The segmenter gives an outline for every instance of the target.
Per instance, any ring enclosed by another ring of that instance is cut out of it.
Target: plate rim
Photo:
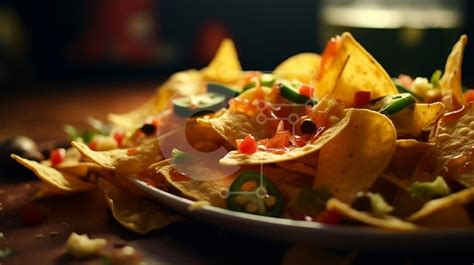
[[[231,225],[217,222],[217,220],[230,220],[234,219],[234,223],[244,223],[251,225],[255,228],[267,226],[271,229],[278,229],[286,232],[294,230],[300,233],[307,232],[319,235],[325,238],[333,236],[337,239],[347,238],[347,242],[325,242],[319,239],[311,240],[298,240],[298,236],[287,235],[283,234],[283,238],[276,238],[282,241],[313,243],[323,244],[332,247],[339,247],[346,248],[350,246],[365,248],[385,250],[389,250],[393,247],[397,250],[413,250],[413,246],[417,243],[425,242],[428,243],[425,247],[416,247],[416,250],[446,250],[445,247],[449,246],[451,250],[457,250],[461,251],[470,249],[467,243],[474,243],[474,229],[458,228],[448,228],[436,229],[428,228],[415,231],[398,231],[379,228],[358,226],[357,227],[346,225],[329,225],[306,221],[256,215],[245,213],[237,212],[209,205],[205,205],[194,210],[188,209],[195,201],[161,190],[138,179],[134,178],[129,178],[135,185],[145,192],[153,199],[167,207],[191,218],[207,223],[233,230],[238,230],[242,232],[242,227],[234,227]],[[169,205],[171,204],[180,204],[180,207]],[[389,242],[389,244],[378,244],[381,242]],[[252,231],[249,235],[259,234]],[[404,247],[403,242],[410,243]],[[266,236],[261,232],[259,236]],[[349,242],[354,239],[358,242]],[[268,236],[273,237],[270,233]],[[210,222],[209,218],[213,218]],[[457,249],[453,248],[455,245]]]

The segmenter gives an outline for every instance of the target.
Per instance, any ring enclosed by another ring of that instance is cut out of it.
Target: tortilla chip
[[[181,177],[178,179],[174,177],[172,172],[174,171],[173,165],[169,165],[158,169],[158,172],[163,175],[168,183],[179,191],[185,196],[191,199],[198,201],[206,201],[210,202],[213,206],[220,207],[225,207],[225,199],[220,196],[221,192],[228,189],[235,178],[235,175],[229,176],[224,178],[220,178],[216,180],[209,180],[205,181],[193,179],[185,177]],[[208,172],[212,174],[212,170],[208,170],[211,172]]]
[[[198,70],[188,70],[173,74],[165,83],[158,88],[151,100],[145,103],[136,109],[124,114],[108,114],[108,120],[112,122],[116,127],[126,131],[132,130],[140,127],[148,117],[157,115],[165,109],[173,97],[186,96],[203,92],[205,92],[206,88],[202,75]]]
[[[209,65],[209,66],[202,70],[204,76],[207,80],[225,83],[231,83],[241,78],[243,73],[238,57],[238,55],[234,43],[231,39],[224,39],[221,44],[215,56]]]
[[[396,148],[390,162],[385,171],[390,173],[399,179],[403,180],[407,180],[411,178],[420,163],[426,152],[430,149],[434,148],[434,144],[430,143],[422,142],[412,139],[401,139],[396,141]]]
[[[171,224],[182,220],[183,218],[170,212],[156,203],[143,198],[136,197],[130,194],[125,190],[121,189],[109,182],[103,179],[99,179],[98,183],[100,188],[104,193],[105,198],[114,218],[122,225],[126,228],[134,232],[141,234],[145,234],[153,230],[161,229]]]
[[[258,151],[252,154],[243,154],[237,151],[230,151],[225,157],[220,160],[220,163],[224,165],[245,165],[260,164],[277,163],[296,159],[310,154],[319,150],[344,130],[352,118],[353,110],[346,110],[345,115],[340,121],[328,129],[313,143],[309,143],[305,146],[292,149],[284,153],[280,154],[262,151]],[[248,133],[243,135],[243,139]]]
[[[453,205],[448,208],[443,209],[435,212],[427,216],[414,221],[416,224],[428,227],[447,227],[451,228],[460,227],[467,227],[473,224],[467,211],[463,206],[457,205]]]
[[[297,172],[314,176],[316,176],[317,172],[316,166],[311,166],[299,161],[296,160],[283,162],[277,163],[277,165],[288,170],[289,170]],[[314,163],[317,164],[317,162]]]
[[[444,113],[445,107],[443,103],[440,102],[430,103],[431,104],[418,103],[403,110],[393,115],[388,116],[394,124],[398,135],[416,135],[420,134],[421,130],[427,127],[437,121],[440,116]]]
[[[340,47],[330,66],[318,82],[316,92],[317,98],[322,98],[328,95],[342,102],[347,106],[352,106],[356,91],[370,91],[372,99],[388,95],[397,94],[397,90],[390,77],[379,63],[354,39],[350,33],[344,32],[342,36]]]
[[[405,218],[410,215],[419,210],[424,204],[426,200],[416,197],[412,196],[408,189],[400,189],[396,195],[391,205],[394,206],[394,210],[393,214],[401,218]],[[431,171],[430,162],[434,160],[435,152],[435,147],[429,147],[419,159],[414,159],[418,164],[415,170],[412,175],[408,180],[408,188],[412,183],[419,182],[432,182],[435,178]],[[407,166],[411,167],[409,163]]]
[[[354,109],[350,118],[349,124],[335,137],[321,148],[319,162],[314,187],[326,187],[330,189],[334,197],[344,202],[349,203],[353,200],[358,192],[366,192],[384,170],[388,164],[395,150],[396,144],[396,131],[391,121],[385,116],[376,112],[364,109]]]
[[[43,165],[35,161],[30,160],[14,155],[10,156],[21,164],[26,167],[32,171],[43,181],[49,185],[44,189],[51,193],[54,192],[58,194],[67,194],[76,193],[89,190],[96,189],[96,184],[87,182],[75,176],[65,172],[62,172],[54,168]]]
[[[91,162],[75,162],[72,161],[68,162],[64,162],[60,164],[56,167],[59,171],[68,173],[75,176],[82,177],[86,176],[90,171],[99,171],[103,170],[103,168],[96,164]]]
[[[291,80],[296,79],[305,84],[313,85],[315,78],[318,73],[321,62],[321,56],[315,53],[301,53],[290,57],[277,66],[273,72],[277,76],[284,79]]]
[[[116,160],[120,157],[127,156],[127,149],[118,149],[107,151],[94,151],[85,144],[80,142],[73,141],[71,144],[81,153],[81,155],[102,167],[109,170],[115,170],[115,164]]]
[[[407,220],[418,223],[429,222],[434,223],[433,219],[436,220],[436,225],[441,226],[447,226],[455,224],[458,226],[472,225],[472,222],[467,215],[466,211],[464,215],[462,209],[455,209],[456,207],[465,206],[473,202],[474,202],[474,187],[472,187],[444,197],[442,198],[430,200],[418,211],[409,216]],[[453,216],[447,215],[445,211],[457,214]],[[449,220],[453,218],[459,218],[459,220]]]
[[[135,148],[127,149],[119,149],[107,151],[93,151],[88,146],[83,143],[77,142],[72,142],[73,146],[78,149],[83,156],[91,160],[106,169],[113,170],[119,174],[136,173],[147,169],[152,164],[162,160],[162,156],[159,144],[159,139],[154,139]]]
[[[236,113],[226,110],[212,117],[206,118],[198,118],[198,122],[205,125],[210,126],[218,133],[229,143],[236,148],[236,140],[244,138],[249,134],[251,134],[258,139],[263,139],[269,137],[266,126],[258,123],[255,118],[253,118],[243,113]]]
[[[466,161],[460,161],[458,165],[452,165],[453,169],[465,167],[465,163],[471,159],[472,146],[474,146],[474,104],[466,107],[465,113],[455,121],[449,122],[444,122],[441,119],[438,123],[435,139],[436,159],[436,172],[442,175],[446,175],[445,170],[445,166],[452,164],[451,161],[456,160],[460,160],[464,157]],[[470,187],[474,186],[474,168],[468,167],[456,172],[448,173],[448,176],[466,187]]]
[[[348,205],[342,202],[337,199],[333,198],[327,201],[326,208],[328,209],[337,211],[347,218],[366,224],[382,228],[404,231],[409,231],[416,230],[417,226],[411,223],[403,221],[395,217],[388,215],[381,217],[376,217],[369,214],[365,212],[358,211],[352,208]]]
[[[467,35],[462,35],[458,41],[454,46],[447,60],[445,67],[445,71],[439,82],[442,89],[442,93],[445,94],[447,93],[455,99],[459,103],[463,105],[466,104],[462,90],[462,81],[461,77],[462,69],[462,65],[464,49],[467,43]],[[448,106],[448,110],[451,110]]]

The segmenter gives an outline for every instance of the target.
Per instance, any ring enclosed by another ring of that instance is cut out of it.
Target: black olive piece
[[[317,128],[316,124],[310,119],[306,119],[301,123],[300,127],[300,131],[304,134],[311,134],[315,132]]]
[[[155,133],[157,128],[156,127],[156,126],[152,124],[147,123],[143,125],[140,129],[145,135],[151,135]]]
[[[11,154],[15,154],[30,160],[40,161],[44,159],[44,157],[38,149],[37,145],[32,139],[25,136],[16,136],[14,137],[8,138],[0,143],[0,170],[9,173],[26,173],[26,171],[21,169],[25,168],[19,164],[11,158]]]
[[[72,146],[70,141],[68,140],[61,140],[59,141],[54,141],[50,142],[40,145],[41,149],[41,152],[45,158],[49,158],[50,156],[51,151],[55,149],[62,148],[67,149],[71,147]]]
[[[371,200],[368,196],[364,195],[358,195],[352,204],[352,208],[358,210],[358,211],[371,212],[372,210],[372,205]]]

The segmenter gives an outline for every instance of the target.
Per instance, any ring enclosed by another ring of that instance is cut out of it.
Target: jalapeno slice
[[[284,81],[279,81],[278,86],[279,84],[280,90],[280,95],[289,100],[293,102],[303,104],[309,101],[311,99],[310,98],[299,93],[298,89],[299,87],[295,85],[290,82]]]
[[[172,101],[174,110],[175,113],[181,116],[188,117],[192,117],[198,115],[202,115],[214,112],[225,106],[226,99],[224,95],[212,92],[203,94],[199,95],[193,95],[185,97],[177,98]]]
[[[229,195],[227,199],[227,205],[228,209],[235,211],[257,214],[259,215],[276,217],[282,215],[284,208],[284,200],[282,195],[273,183],[266,177],[255,172],[243,172],[234,180],[229,189]],[[252,183],[255,184],[250,190],[243,190],[244,186]]]
[[[207,92],[213,92],[215,93],[224,95],[225,97],[229,99],[239,95],[239,92],[230,87],[223,84],[210,82],[207,85]]]
[[[389,116],[394,114],[400,111],[405,108],[410,106],[416,103],[415,97],[409,93],[400,93],[402,94],[391,95],[380,98],[372,101],[369,106],[369,109],[375,110],[382,114]]]
[[[260,83],[262,86],[271,87],[272,87],[276,80],[276,77],[272,74],[262,74],[260,78]],[[250,82],[244,86],[243,91],[250,89],[256,86],[256,83],[254,82]]]

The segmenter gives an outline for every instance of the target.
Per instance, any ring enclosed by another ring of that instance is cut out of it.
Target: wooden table
[[[38,184],[34,178],[26,178],[16,174],[8,175],[2,174],[0,178],[0,230],[6,238],[0,240],[0,249],[11,248],[17,255],[4,259],[0,259],[0,264],[100,264],[97,259],[76,261],[64,255],[64,243],[71,232],[86,233],[94,237],[104,237],[112,243],[131,245],[141,252],[149,264],[279,264],[320,264],[365,264],[369,263],[386,264],[452,264],[460,259],[461,264],[473,264],[474,257],[471,253],[454,254],[361,253],[350,250],[338,252],[336,256],[343,257],[334,259],[334,251],[329,251],[313,246],[303,246],[280,242],[272,242],[262,239],[240,235],[190,220],[174,224],[165,229],[142,236],[129,232],[116,223],[109,213],[100,193],[92,192],[66,197],[46,199],[34,203],[45,210],[49,216],[44,223],[34,226],[24,226],[21,222],[19,214],[20,210],[30,199]],[[92,85],[55,87],[53,90],[39,89],[26,93],[13,93],[0,99],[0,139],[20,134],[29,136],[41,143],[66,139],[62,129],[65,122],[77,126],[85,126],[85,120],[89,115],[103,120],[109,112],[121,113],[134,108],[151,96],[156,86],[153,82],[121,85]]]

